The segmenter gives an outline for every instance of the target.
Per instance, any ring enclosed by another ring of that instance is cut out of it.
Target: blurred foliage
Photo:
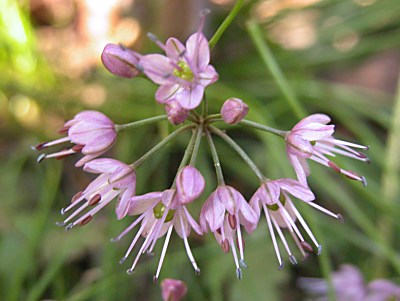
[[[130,242],[128,238],[113,244],[108,241],[130,223],[128,218],[118,222],[111,207],[103,211],[89,226],[66,233],[53,225],[60,219],[59,211],[73,195],[87,185],[92,178],[72,166],[77,158],[67,158],[63,161],[47,161],[38,166],[30,146],[44,140],[56,138],[56,129],[80,110],[88,108],[103,111],[119,124],[163,113],[163,108],[154,101],[155,86],[144,79],[129,80],[116,78],[106,72],[99,60],[101,49],[89,45],[95,38],[88,38],[82,24],[86,19],[80,1],[32,1],[0,0],[0,146],[1,160],[0,173],[1,199],[0,222],[0,300],[160,300],[160,289],[150,282],[159,257],[144,258],[133,276],[126,276],[126,266],[117,265]],[[318,212],[311,212],[322,237],[334,268],[343,263],[352,263],[361,268],[366,278],[385,277],[399,282],[399,266],[399,190],[389,191],[387,187],[398,185],[398,161],[391,162],[390,152],[399,148],[399,137],[394,137],[391,144],[387,144],[387,138],[398,131],[392,124],[394,102],[400,63],[400,13],[398,0],[358,0],[286,1],[249,1],[214,48],[212,62],[220,74],[220,80],[206,91],[211,111],[217,112],[225,99],[232,96],[243,98],[250,106],[249,119],[289,130],[298,120],[252,42],[246,29],[248,20],[256,20],[263,31],[264,38],[302,106],[308,113],[321,112],[329,114],[337,126],[338,137],[370,146],[371,164],[367,166],[344,159],[336,159],[366,177],[369,185],[365,188],[322,167],[312,164],[311,186],[320,204],[345,216],[343,225]],[[296,266],[287,265],[283,271],[277,271],[277,264],[266,226],[263,220],[254,234],[245,236],[248,267],[241,282],[237,280],[231,256],[223,253],[211,235],[192,238],[191,243],[203,274],[195,277],[184,252],[183,242],[173,236],[160,277],[182,278],[189,287],[187,300],[300,300],[304,297],[296,285],[296,276],[322,277],[315,255]],[[129,16],[137,20],[142,27],[137,39],[128,45],[141,52],[160,51],[144,36],[147,31],[155,32],[163,40],[178,27],[182,40],[195,29],[198,21],[196,0],[184,7],[194,16],[180,24],[181,19],[171,20],[169,2],[136,0],[123,7],[120,16]],[[283,141],[268,134],[235,127],[226,129],[250,155],[270,178],[295,176],[286,159]],[[138,169],[138,193],[164,189],[169,186],[189,137],[184,135]],[[166,122],[158,125],[123,132],[111,155],[125,162],[134,161],[167,134]],[[222,141],[216,140],[227,182],[249,197],[258,185],[256,177]],[[228,13],[232,4],[221,5],[206,3],[212,12],[207,18],[206,36],[210,37]],[[215,178],[206,145],[202,145],[198,160],[201,171],[208,181],[205,196],[215,188]],[[198,201],[191,210],[199,212],[202,202]],[[301,33],[299,20],[308,20]],[[289,39],[300,36],[300,43]]]

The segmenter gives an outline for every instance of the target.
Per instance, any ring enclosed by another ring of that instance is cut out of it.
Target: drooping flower
[[[304,250],[312,252],[313,248],[303,237],[295,223],[298,218],[300,223],[317,248],[319,254],[321,251],[321,246],[315,238],[312,232],[301,215],[292,202],[290,195],[291,195],[303,201],[309,205],[331,216],[341,220],[342,218],[339,214],[335,214],[320,206],[313,202],[315,198],[314,195],[308,187],[293,179],[281,179],[277,180],[268,180],[264,182],[251,198],[250,205],[260,218],[261,208],[264,212],[276,255],[281,269],[283,267],[283,263],[275,234],[276,230],[289,256],[290,261],[294,264],[298,262],[292,253],[288,244],[282,232],[281,228],[287,228],[295,241],[303,256],[306,256]],[[250,224],[248,231],[253,231],[257,224]]]
[[[109,71],[115,75],[126,78],[132,78],[138,76],[141,72],[139,64],[140,55],[134,51],[122,45],[116,45],[110,43],[105,46],[102,53],[101,58],[103,64],[107,69]]]
[[[38,157],[38,163],[47,158],[55,158],[60,159],[66,156],[80,152],[85,155],[74,165],[78,167],[82,166],[87,162],[101,155],[110,149],[116,140],[117,134],[113,121],[103,114],[97,111],[92,111],[83,111],[74,116],[74,118],[65,123],[63,127],[59,131],[59,133],[68,135],[65,137],[52,141],[38,144],[35,148],[38,150],[42,150],[49,147],[69,142],[75,145],[67,149],[49,154],[43,154]]]
[[[139,215],[134,222],[112,241],[118,241],[141,222],[141,225],[125,255],[119,263],[125,262],[141,235],[145,238],[143,243],[139,250],[131,268],[126,271],[130,274],[133,272],[140,257],[144,252],[152,253],[157,240],[167,233],[157,270],[153,280],[157,282],[173,228],[183,240],[188,257],[191,262],[196,273],[201,273],[192,253],[187,239],[192,228],[200,235],[202,235],[202,229],[191,216],[185,205],[193,201],[199,197],[204,189],[205,183],[203,178],[200,173],[193,166],[186,166],[177,176],[177,189],[169,189],[162,192],[151,192],[144,195],[132,197],[129,202],[128,214],[132,216]]]
[[[386,279],[377,279],[367,284],[365,282],[362,274],[356,267],[349,264],[340,265],[339,271],[332,273],[332,280],[337,300],[350,301],[394,301],[400,299],[400,286]],[[328,285],[324,279],[316,278],[299,278],[298,285],[311,295],[317,297],[320,301],[328,300]]]
[[[144,55],[139,62],[145,74],[154,82],[160,86],[157,91],[155,97],[159,103],[167,103],[175,99],[183,109],[190,110],[196,108],[202,101],[205,87],[213,83],[218,79],[218,75],[214,68],[210,63],[210,51],[207,39],[201,31],[204,23],[203,17],[202,24],[199,28],[198,32],[190,36],[187,41],[185,47],[181,42],[175,38],[169,38],[165,45],[156,39],[153,35],[148,35],[165,51],[166,55],[154,54]]]
[[[84,225],[91,221],[93,216],[118,196],[117,203],[115,209],[118,220],[122,218],[128,213],[129,199],[135,195],[136,187],[136,171],[130,166],[117,160],[105,158],[99,158],[91,161],[85,164],[83,169],[88,172],[100,175],[89,184],[85,190],[79,192],[73,197],[69,206],[61,211],[63,215],[81,203],[81,206],[65,219],[62,223],[57,224],[63,226],[67,225],[65,230],[69,230],[78,225]],[[90,207],[93,207],[76,219],[76,217]],[[74,218],[75,221],[71,222]]]
[[[256,214],[243,197],[237,190],[232,187],[223,185],[225,186],[219,186],[207,199],[202,208],[200,216],[200,223],[204,232],[209,230],[214,233],[215,236],[223,251],[226,253],[231,249],[236,267],[236,272],[239,279],[242,277],[242,272],[240,266],[246,267],[244,259],[244,243],[240,227],[240,225],[245,226],[247,230],[253,228],[253,225],[257,222],[257,218]],[[237,254],[235,244],[236,238],[237,236],[237,247],[239,251],[239,257]]]
[[[225,123],[230,124],[235,124],[241,121],[247,114],[249,109],[248,105],[241,100],[242,99],[234,98],[229,98],[229,99],[225,101],[221,109],[222,120],[223,119]]]
[[[330,117],[323,114],[313,114],[303,119],[293,127],[286,137],[286,148],[289,160],[295,171],[298,178],[301,183],[306,184],[307,182],[306,178],[310,173],[306,159],[310,159],[331,168],[335,171],[343,174],[349,178],[360,181],[366,186],[366,181],[364,177],[359,175],[352,171],[346,170],[342,168],[326,157],[329,156],[335,156],[335,154],[343,155],[348,157],[366,162],[368,162],[368,157],[362,153],[354,150],[356,148],[367,150],[368,147],[336,139],[333,137],[334,129],[334,125],[327,125],[330,121]]]
[[[162,295],[163,301],[179,301],[186,295],[187,291],[187,287],[185,283],[183,281],[174,279],[164,279],[161,283]]]

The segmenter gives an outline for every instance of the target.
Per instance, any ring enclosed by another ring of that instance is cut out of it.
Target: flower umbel
[[[291,131],[286,135],[286,148],[289,160],[294,168],[298,178],[301,183],[306,184],[307,182],[306,178],[310,173],[306,160],[308,158],[321,164],[327,166],[351,179],[360,181],[366,186],[366,179],[352,171],[343,169],[326,157],[338,154],[366,162],[369,161],[368,157],[362,153],[354,150],[354,148],[368,150],[367,146],[360,145],[336,139],[333,137],[334,129],[334,125],[327,125],[330,121],[330,117],[323,114],[313,114],[303,119],[295,125]]]
[[[38,157],[38,163],[47,158],[55,158],[60,159],[79,152],[86,155],[75,164],[76,168],[82,166],[87,162],[103,154],[111,148],[116,140],[117,134],[113,121],[103,114],[97,111],[82,111],[76,115],[73,119],[65,123],[63,127],[58,132],[62,134],[67,134],[67,136],[53,141],[38,144],[35,148],[38,150],[42,150],[49,147],[69,142],[75,144],[71,148],[50,154],[43,154]]]

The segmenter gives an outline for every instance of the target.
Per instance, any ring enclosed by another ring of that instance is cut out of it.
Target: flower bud
[[[185,296],[187,292],[187,288],[186,284],[182,281],[173,279],[166,279],[161,282],[162,296],[164,301],[179,301]]]
[[[180,104],[176,100],[172,100],[165,104],[165,109],[168,116],[168,120],[174,125],[177,125],[183,123],[187,118],[189,114],[189,110],[182,108]]]
[[[132,78],[138,76],[141,71],[138,67],[139,58],[139,54],[128,48],[122,45],[108,44],[104,47],[101,57],[102,61],[104,65],[109,71],[115,75],[122,77],[128,78]]]
[[[241,100],[242,99],[234,98],[228,98],[224,103],[221,109],[221,114],[224,121],[228,124],[235,124],[241,121],[247,114],[249,109],[248,105]]]

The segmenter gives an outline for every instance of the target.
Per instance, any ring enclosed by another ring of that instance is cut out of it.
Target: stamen
[[[268,227],[271,237],[273,244],[274,249],[280,266],[283,268],[283,264],[280,253],[273,228],[272,229],[271,219],[269,215],[268,210],[265,204],[263,204],[264,213],[266,217]]]
[[[239,266],[239,264],[236,249],[233,243],[232,238],[231,240],[230,238],[229,243],[231,247],[234,260],[236,266],[236,270],[237,278],[240,279],[242,278],[242,272]]]
[[[306,231],[309,236],[312,240],[317,247],[319,245],[314,236],[312,232],[303,218],[297,209],[293,204],[291,201],[289,203],[296,216],[299,220],[301,224]]]
[[[53,141],[41,143],[39,144],[35,147],[37,150],[41,150],[48,147],[70,141],[70,138],[68,137],[62,137],[64,138],[57,139]]]
[[[131,268],[126,271],[128,275],[132,275],[134,271],[135,270]]]
[[[305,241],[301,241],[300,244],[301,246],[305,251],[312,252],[314,251],[312,247],[309,243]]]
[[[73,222],[72,224],[71,222],[69,225],[65,227],[65,231],[67,231],[67,232],[71,230],[74,226]]]
[[[84,192],[81,191],[77,192],[73,197],[72,196],[71,203],[73,203],[79,199],[82,195],[82,193]]]
[[[158,284],[158,277],[157,276],[153,276],[153,282],[154,284]]]
[[[236,271],[237,278],[240,280],[241,278],[242,280],[242,270],[239,268],[237,268]]]
[[[294,265],[297,265],[298,263],[296,258],[294,257],[296,256],[290,255],[289,254],[289,258],[290,262]]]
[[[86,145],[74,145],[71,149],[75,152],[81,152],[82,150],[85,146]]]
[[[221,242],[221,247],[224,253],[229,253],[230,250],[229,241],[226,239]]]
[[[44,150],[42,149],[46,148],[46,142],[42,142],[44,143],[41,143],[35,146],[32,146],[32,149],[40,151],[38,150]]]
[[[199,269],[192,253],[188,242],[186,232],[185,234],[184,226],[183,222],[182,215],[179,215],[181,227],[183,232],[183,238],[186,251],[187,254],[189,259],[192,264],[196,274],[198,275],[200,273],[200,269]]]
[[[163,247],[160,258],[155,277],[155,279],[158,279],[162,265],[162,264],[164,260],[165,256],[168,246],[172,231],[173,227],[173,225],[171,225],[168,230],[167,234]],[[154,281],[154,278],[153,279]]]
[[[159,46],[162,50],[166,51],[166,48],[164,44],[158,39],[156,35],[150,32],[147,33],[148,38],[157,44],[157,46]]]
[[[119,261],[119,264],[123,264],[126,260],[126,259],[129,257],[125,256]]]
[[[335,218],[343,221],[343,219],[341,215],[339,214],[335,214],[332,212],[313,202],[308,202],[307,204],[324,213]]]
[[[115,242],[118,241],[129,232],[144,218],[145,214],[143,214],[140,216],[130,225],[119,235],[115,238],[113,238],[112,237],[111,242]]]
[[[137,263],[140,257],[144,250],[147,243],[150,239],[152,237],[152,233],[157,222],[154,222],[154,223],[146,238],[137,255],[132,265],[131,269],[132,271],[134,270]]]
[[[279,266],[278,268],[279,272],[281,270],[283,270],[284,266],[284,265],[283,261]]]
[[[79,224],[81,226],[83,226],[87,224],[92,220],[92,216],[90,215],[89,215],[83,219]]]
[[[272,215],[271,219],[276,230],[277,231],[280,238],[286,250],[290,257],[291,254],[292,256],[292,253],[286,240],[282,232],[282,231],[277,223],[273,217]],[[278,258],[278,261],[279,259],[281,266],[283,263],[281,259],[280,254],[281,253],[278,253],[277,253]],[[278,245],[277,246],[277,252],[278,252],[279,252]],[[292,236],[296,237],[295,235]],[[279,254],[279,257],[278,255]]]
[[[341,172],[341,168],[336,164],[331,161],[326,162],[328,163],[328,166],[336,172],[340,173]]]
[[[58,133],[61,134],[67,134],[69,130],[71,127],[69,126],[64,126],[58,130]]]
[[[60,227],[64,227],[66,223],[64,222],[56,222],[55,224]]]
[[[99,203],[102,197],[100,194],[98,194],[94,195],[89,201],[88,204],[89,206],[93,206]]]
[[[237,224],[235,216],[232,215],[228,213],[227,220],[228,218],[228,222],[232,230],[235,230],[237,226]]]
[[[40,154],[37,159],[37,163],[39,163],[43,161],[46,157],[46,154]]]

